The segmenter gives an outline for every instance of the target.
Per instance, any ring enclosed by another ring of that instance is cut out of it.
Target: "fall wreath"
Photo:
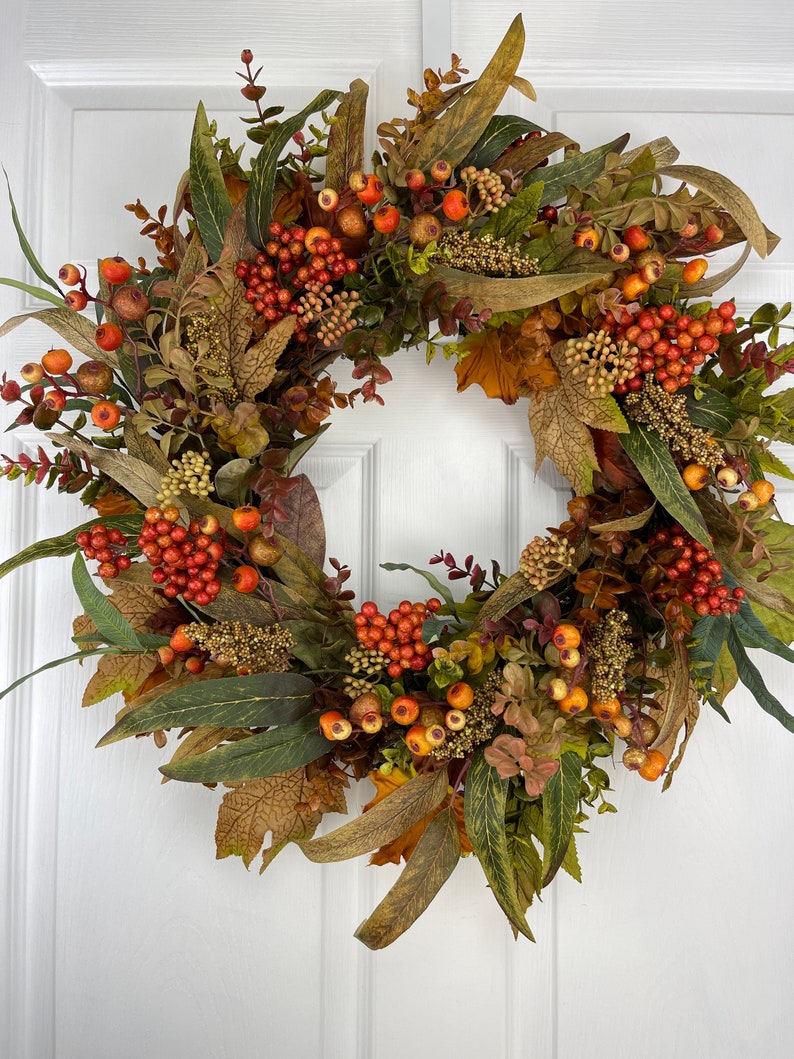
[[[746,649],[759,647],[794,662],[794,529],[779,518],[768,474],[794,477],[769,444],[794,441],[794,391],[771,385],[793,369],[792,348],[778,337],[789,307],[766,305],[743,317],[732,300],[713,298],[754,251],[762,258],[777,244],[742,191],[718,173],[678,161],[666,137],[628,150],[626,135],[589,150],[518,115],[494,113],[509,88],[534,99],[532,86],[517,74],[524,38],[519,16],[478,80],[468,81],[456,55],[448,73],[425,71],[423,91],[407,93],[413,115],[378,126],[378,149],[367,167],[362,144],[368,87],[356,79],[345,93],[324,91],[292,117],[268,105],[250,51],[242,52],[242,93],[256,112],[243,120],[257,152],[247,168],[243,148],[220,136],[200,103],[173,214],[128,204],[156,248],[156,265],[104,257],[96,272],[68,263],[52,278],[35,256],[11,207],[21,246],[42,287],[5,280],[48,304],[3,326],[4,335],[28,318],[44,322],[73,349],[54,348],[1,384],[3,401],[16,408],[15,424],[44,431],[55,448],[3,458],[0,474],[81,496],[92,516],[62,536],[35,543],[0,566],[1,575],[44,555],[73,555],[73,583],[84,612],[74,623],[75,658],[98,657],[83,704],[123,692],[124,704],[100,745],[147,734],[173,754],[160,770],[167,778],[224,787],[216,833],[217,853],[267,865],[288,842],[297,842],[309,860],[327,862],[371,853],[374,863],[407,861],[401,877],[356,936],[374,949],[389,944],[425,909],[463,854],[474,853],[513,930],[531,938],[526,909],[561,867],[579,877],[574,835],[590,813],[613,812],[606,759],[617,756],[643,779],[670,784],[704,701],[724,715],[723,698],[738,680],[788,730],[794,720],[766,688]],[[392,355],[417,343],[455,360],[459,390],[478,383],[489,398],[526,402],[539,465],[548,456],[573,487],[566,522],[527,543],[511,573],[442,551],[428,560],[428,598],[390,606],[352,602],[346,566],[326,557],[320,505],[299,465],[338,408],[382,399]],[[345,786],[368,776],[377,792],[363,813],[334,831],[313,838],[324,813],[346,813]],[[328,371],[339,357],[352,361],[355,389],[344,393]],[[726,268],[711,265],[724,248],[739,248]],[[448,582],[465,581],[469,594],[453,596]]]

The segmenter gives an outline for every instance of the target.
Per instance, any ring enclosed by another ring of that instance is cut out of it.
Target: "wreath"
[[[242,94],[255,111],[243,120],[257,152],[246,170],[243,147],[221,137],[200,103],[174,211],[127,205],[156,246],[156,265],[104,257],[96,273],[71,262],[50,277],[25,238],[11,198],[21,248],[42,287],[2,279],[48,304],[5,324],[3,335],[29,318],[46,324],[73,349],[53,348],[1,385],[16,422],[43,431],[54,447],[3,459],[0,474],[82,497],[92,517],[63,535],[35,543],[1,565],[0,575],[43,556],[73,555],[73,584],[84,613],[74,622],[75,653],[41,668],[96,656],[84,706],[121,692],[125,701],[100,745],[139,735],[171,750],[164,777],[223,788],[216,833],[217,854],[267,866],[289,841],[318,863],[371,854],[372,863],[407,862],[397,883],[355,935],[373,949],[390,944],[426,908],[463,855],[474,854],[513,931],[531,938],[526,909],[561,868],[579,878],[575,836],[588,815],[614,812],[605,760],[616,756],[643,779],[670,785],[704,701],[725,717],[724,696],[740,680],[763,709],[791,731],[794,719],[769,691],[746,649],[761,648],[794,662],[794,529],[778,517],[770,475],[794,477],[769,444],[794,441],[794,390],[771,386],[794,369],[793,346],[779,340],[788,307],[762,306],[746,318],[713,294],[736,275],[752,249],[762,258],[778,243],[743,192],[721,174],[677,161],[677,150],[665,137],[628,150],[626,135],[586,151],[565,135],[496,109],[510,87],[533,100],[532,86],[517,74],[525,36],[518,16],[480,77],[470,82],[456,55],[448,72],[426,70],[423,90],[407,92],[412,116],[380,124],[370,167],[363,146],[368,86],[356,79],[346,92],[324,91],[292,117],[269,105],[250,51],[242,51]],[[489,398],[526,403],[538,464],[549,457],[573,488],[566,521],[526,544],[512,572],[442,551],[429,559],[427,599],[354,604],[346,565],[326,555],[318,495],[298,466],[339,409],[382,400],[393,356],[416,344],[455,360],[458,390],[478,384]],[[377,792],[360,815],[316,838],[324,814],[346,812],[345,787],[369,776]],[[339,358],[352,362],[353,389],[345,393],[329,372]],[[711,260],[727,247],[741,250],[733,264],[714,269]]]

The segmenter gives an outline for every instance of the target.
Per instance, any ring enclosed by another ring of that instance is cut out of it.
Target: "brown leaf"
[[[84,693],[82,703],[84,707],[92,705],[118,692],[135,693],[159,663],[157,656],[140,654],[120,655],[113,654],[100,657],[96,672],[89,682]]]
[[[614,270],[613,262],[593,255],[592,260],[578,265],[576,272],[551,272],[536,276],[517,278],[496,278],[479,275],[442,265],[434,265],[425,278],[428,284],[439,280],[444,286],[448,294],[457,299],[470,297],[474,313],[488,308],[494,312],[519,310],[541,305],[583,287]]]
[[[289,314],[271,328],[262,338],[246,351],[238,351],[230,358],[233,375],[242,399],[248,401],[254,401],[258,393],[267,387],[275,376],[278,359],[288,344],[296,325],[296,316]]]
[[[591,433],[600,470],[595,476],[595,484],[605,483],[620,492],[642,486],[645,480],[626,454],[616,434],[611,430],[605,431],[593,429]]]
[[[541,162],[557,151],[570,146],[577,147],[576,143],[567,136],[559,132],[551,132],[542,137],[529,139],[516,147],[508,149],[490,165],[492,172],[498,172],[507,167],[514,173],[521,174],[533,169]]]
[[[664,681],[665,689],[656,693],[655,697],[663,712],[659,718],[660,731],[652,747],[658,750],[669,760],[678,741],[682,728],[686,731],[676,757],[668,766],[668,772],[663,787],[668,788],[673,774],[680,764],[689,738],[699,717],[700,707],[700,697],[691,680],[688,653],[683,644],[673,641],[674,662],[661,670],[649,669],[648,675]]]
[[[305,474],[297,475],[299,484],[291,488],[284,501],[284,507],[289,520],[281,526],[281,534],[308,555],[318,568],[322,569],[325,559],[326,538],[321,506],[314,487]]]
[[[586,426],[572,413],[562,392],[562,386],[548,391],[529,403],[529,422],[535,443],[536,457],[536,472],[546,456],[553,461],[560,474],[568,479],[575,493],[584,497],[593,492],[593,473],[599,469],[591,435]]]
[[[212,300],[216,315],[216,331],[222,347],[228,354],[232,371],[244,356],[252,331],[250,322],[251,308],[245,297],[245,287],[230,269],[224,271],[221,277],[223,290]]]
[[[335,114],[335,120],[330,129],[328,140],[328,153],[326,157],[326,186],[335,190],[340,191],[346,186],[350,173],[363,168],[364,162],[363,142],[368,91],[368,85],[358,77],[350,84],[348,92],[344,94]]]
[[[514,404],[519,397],[541,392],[559,384],[559,376],[547,354],[544,341],[538,339],[544,332],[530,331],[526,336],[522,330],[506,326],[499,329],[490,329],[466,336],[457,346],[464,354],[454,368],[459,382],[457,388],[460,393],[474,383],[480,385],[489,398],[499,398],[507,404]]]
[[[347,813],[342,781],[337,775],[321,774],[311,780],[307,779],[305,766],[267,778],[252,780],[238,785],[224,795],[219,811],[215,837],[218,860],[233,854],[241,856],[247,868],[261,849],[267,834],[271,832],[271,843],[262,852],[262,872],[267,867],[281,849],[290,841],[304,841],[311,838],[325,812]]]
[[[369,863],[375,865],[383,865],[387,863],[399,864],[401,860],[408,861],[429,824],[439,812],[450,806],[449,794],[440,804],[405,832],[380,848],[371,855]],[[410,780],[410,776],[398,768],[394,768],[387,777],[376,770],[370,773],[370,778],[376,787],[376,796],[363,807],[363,811],[368,811]],[[472,852],[472,847],[465,829],[463,814],[463,794],[456,794],[454,814],[460,834],[461,852],[467,854]]]
[[[86,614],[82,614],[74,619],[72,627],[74,637],[80,637],[95,634],[96,628],[92,620]],[[81,643],[78,647],[82,650],[90,650],[99,646],[102,641],[98,640],[94,642]]]
[[[246,195],[244,194],[234,207],[227,223],[224,234],[224,247],[231,250],[235,261],[253,259],[256,253],[256,249],[248,238],[246,223]]]

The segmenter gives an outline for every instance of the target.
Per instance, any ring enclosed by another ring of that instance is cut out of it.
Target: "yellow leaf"
[[[233,374],[242,399],[246,401],[254,401],[257,394],[269,385],[276,373],[276,363],[290,340],[296,324],[296,316],[289,314],[276,324],[256,343],[249,349],[241,353],[237,352],[231,360]]]
[[[85,690],[82,702],[83,707],[90,706],[118,692],[124,692],[131,694],[137,691],[159,664],[157,656],[140,654],[122,655],[105,655],[100,658],[96,672],[89,682]]]
[[[592,474],[599,469],[591,434],[585,425],[571,411],[561,386],[546,392],[530,402],[529,411],[529,422],[535,443],[536,457],[536,472],[546,457],[550,458],[562,475],[568,479],[576,495],[585,496],[593,492]]]
[[[322,770],[311,779],[307,779],[306,768],[302,767],[270,777],[253,780],[234,786],[223,798],[219,811],[215,837],[218,859],[239,854],[248,868],[261,849],[267,834],[271,832],[271,843],[262,852],[262,872],[289,841],[304,841],[312,836],[325,812],[346,812],[342,777]]]

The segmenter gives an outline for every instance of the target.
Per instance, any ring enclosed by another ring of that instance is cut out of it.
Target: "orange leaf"
[[[487,329],[483,332],[467,336],[458,346],[465,354],[455,368],[458,379],[458,392],[475,383],[481,386],[489,398],[499,398],[508,404],[514,404],[519,397],[546,390],[559,384],[559,376],[549,356],[547,343],[538,339],[538,331],[525,332],[523,328],[505,326],[499,329]],[[541,328],[540,332],[545,338],[545,331]]]

